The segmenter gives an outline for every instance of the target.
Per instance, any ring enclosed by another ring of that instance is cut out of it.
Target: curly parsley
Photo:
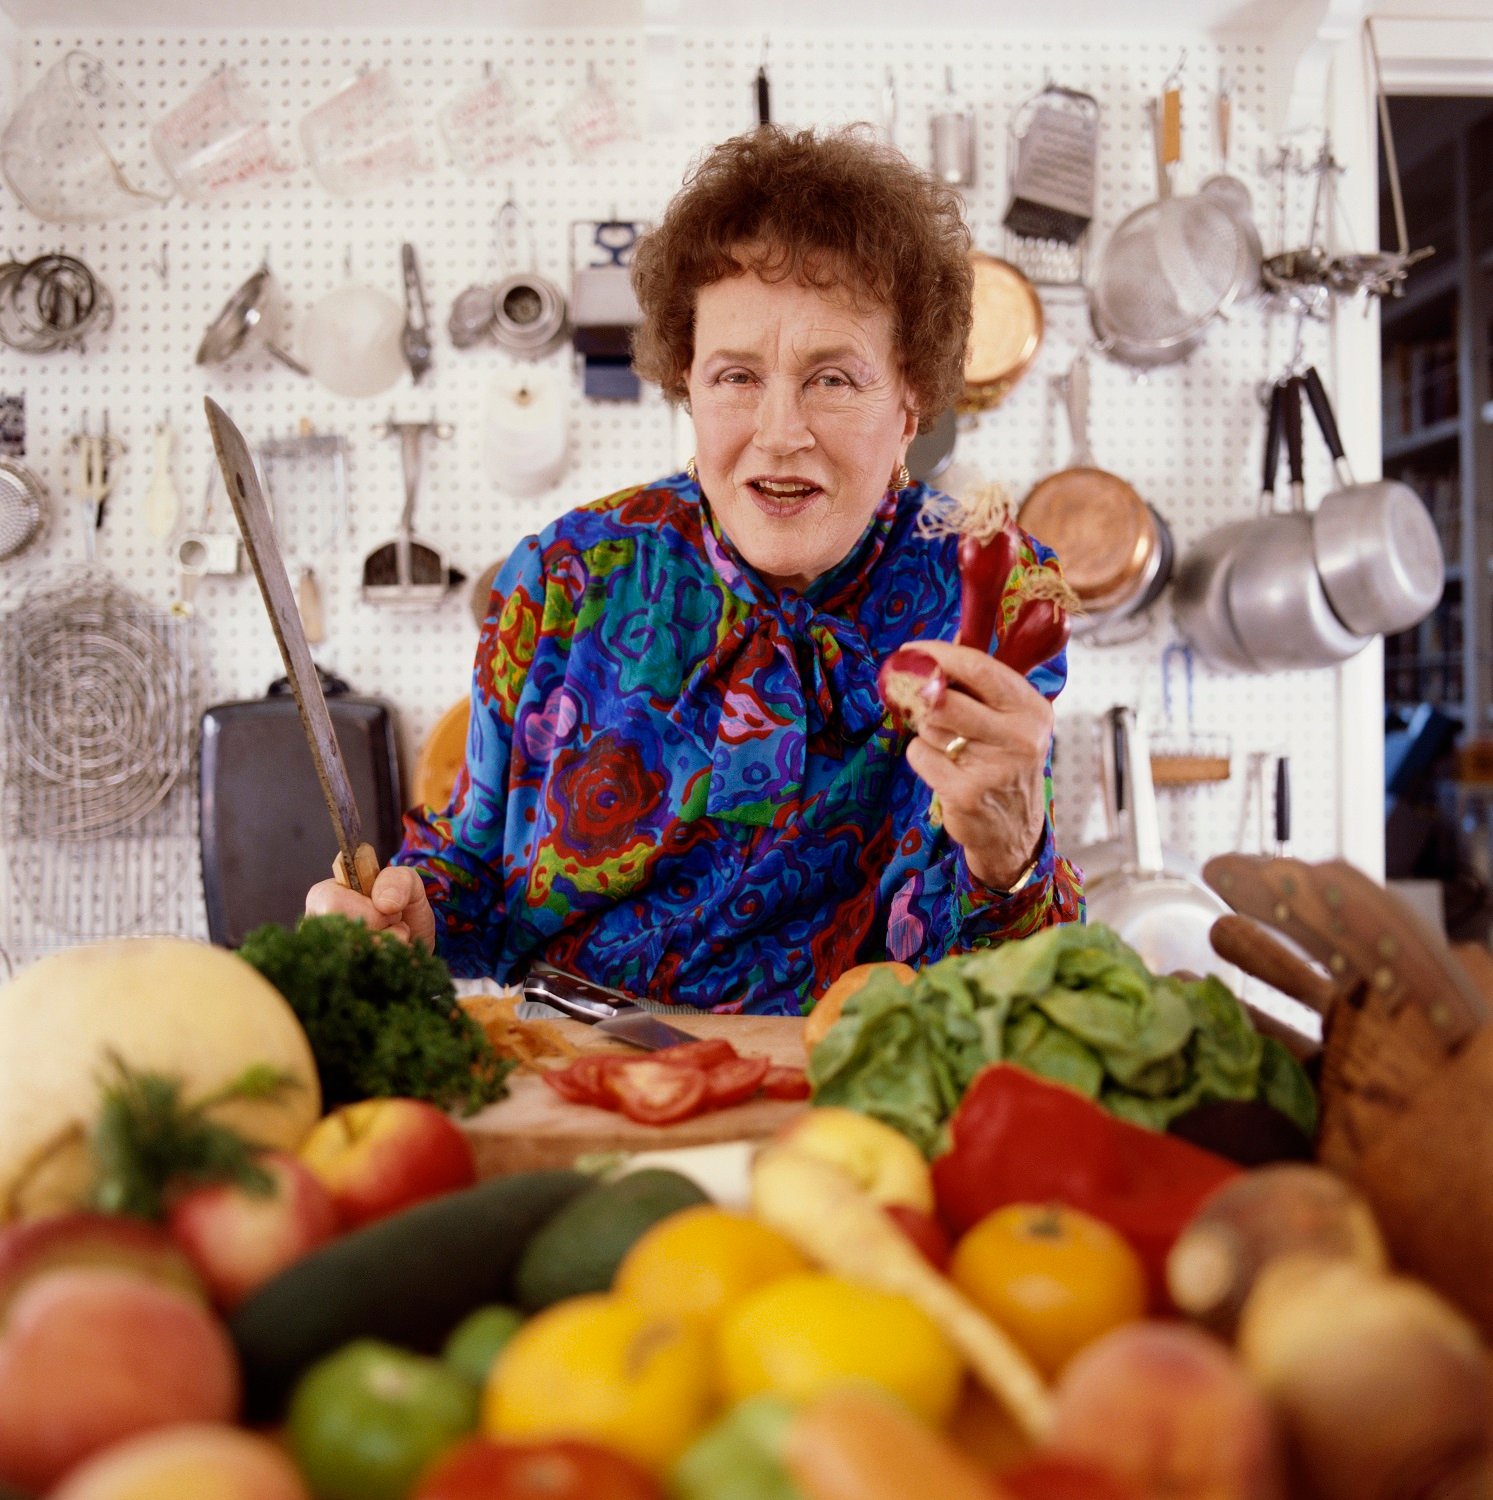
[[[507,1094],[505,1078],[515,1063],[497,1056],[480,1027],[460,1008],[445,962],[422,947],[369,932],[361,922],[331,915],[304,918],[294,930],[267,923],[247,935],[238,953],[270,981],[288,1001],[309,1037],[327,1109],[375,1095],[415,1097],[466,1115]]]

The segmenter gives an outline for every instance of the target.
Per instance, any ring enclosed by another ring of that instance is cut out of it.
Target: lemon
[[[869,1381],[894,1394],[928,1422],[939,1426],[950,1416],[958,1396],[963,1366],[959,1355],[933,1321],[910,1300],[821,1273],[804,1273],[777,1279],[739,1303],[722,1322],[718,1339],[718,1369],[723,1393],[732,1403],[766,1391],[802,1401],[847,1380]]]
[[[633,1246],[620,1264],[612,1290],[657,1310],[691,1318],[707,1329],[714,1329],[726,1313],[752,1292],[786,1275],[807,1271],[810,1265],[800,1251],[782,1235],[755,1219],[711,1206],[701,1206],[673,1214],[652,1227]]]
[[[482,1431],[493,1438],[574,1437],[612,1447],[657,1472],[669,1466],[708,1422],[715,1400],[707,1337],[689,1320],[662,1314],[630,1299],[607,1294],[591,1294],[561,1301],[531,1319],[506,1343],[491,1371],[483,1394]]]

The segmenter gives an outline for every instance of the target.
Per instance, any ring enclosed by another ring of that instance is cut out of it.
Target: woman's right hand
[[[338,914],[363,921],[370,931],[385,931],[406,942],[415,941],[430,949],[434,947],[434,914],[418,872],[413,867],[396,865],[383,868],[376,877],[370,896],[365,896],[331,879],[317,883],[307,894],[305,911],[308,916]]]

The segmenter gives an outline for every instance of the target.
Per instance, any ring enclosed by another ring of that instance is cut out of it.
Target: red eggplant
[[[1077,607],[1076,595],[1056,573],[1043,569],[1020,585],[1013,619],[1002,635],[994,658],[1024,676],[1036,667],[1056,656],[1067,644],[1071,631],[1071,616]]]

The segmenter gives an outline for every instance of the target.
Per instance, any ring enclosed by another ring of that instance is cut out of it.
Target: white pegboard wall
[[[293,434],[301,420],[348,438],[353,530],[319,567],[330,634],[322,664],[399,709],[408,771],[421,738],[466,687],[476,635],[464,587],[427,613],[386,612],[358,600],[363,555],[393,534],[403,496],[398,442],[374,435],[386,416],[449,421],[452,440],[428,445],[415,528],[470,577],[563,509],[677,466],[671,414],[653,389],[638,404],[587,402],[571,377],[571,461],[556,488],[531,500],[506,496],[487,469],[481,424],[484,390],[494,372],[516,364],[494,348],[453,349],[444,326],[455,293],[491,271],[493,215],[510,190],[533,227],[539,271],[567,290],[572,220],[656,217],[701,149],[754,123],[752,81],[762,50],[757,35],[683,31],[659,53],[637,32],[28,32],[20,43],[23,89],[74,46],[95,55],[159,117],[223,64],[235,65],[298,166],[286,177],[201,203],[182,200],[95,227],[40,224],[0,187],[0,247],[23,258],[59,247],[81,256],[114,292],[115,325],[84,350],[29,358],[4,349],[0,389],[26,392],[29,461],[46,476],[62,511],[44,545],[0,569],[0,590],[81,557],[81,517],[63,504],[63,444],[87,417],[128,441],[100,555],[144,596],[166,606],[177,590],[171,553],[143,524],[155,424],[169,417],[180,438],[174,472],[186,519],[199,512],[211,457],[200,401],[211,393],[253,440]],[[979,115],[978,179],[966,202],[977,245],[1001,253],[1008,118],[1047,79],[1092,91],[1101,102],[1100,191],[1091,255],[1125,214],[1156,196],[1146,105],[1185,51],[1183,192],[1216,169],[1211,94],[1223,68],[1235,87],[1233,170],[1253,188],[1268,252],[1274,250],[1272,188],[1259,174],[1266,81],[1264,46],[1165,34],[1132,38],[932,29],[921,31],[801,31],[774,37],[768,59],[774,119],[798,126],[881,120],[887,68],[896,89],[895,141],[917,162],[929,164],[928,117],[945,103],[945,68],[952,58],[954,95]],[[1261,424],[1255,391],[1289,356],[1294,328],[1252,305],[1214,329],[1190,361],[1145,376],[1094,360],[1090,437],[1098,462],[1131,480],[1172,526],[1180,550],[1212,526],[1254,512]],[[230,293],[268,256],[294,317],[352,275],[400,296],[399,245],[408,237],[420,253],[436,350],[431,375],[370,400],[343,399],[260,355],[207,370],[192,363],[202,333]],[[1247,751],[1288,751],[1294,760],[1297,851],[1318,858],[1337,848],[1335,675],[1222,676],[1197,668],[1197,729],[1227,738],[1237,765],[1231,782],[1162,797],[1166,839],[1201,856],[1234,844]],[[672,125],[575,162],[558,142],[473,181],[448,162],[434,121],[438,107],[482,78],[485,63],[542,116],[552,115],[597,70],[640,122],[674,99]],[[435,169],[403,186],[349,202],[330,197],[299,158],[295,123],[360,68],[387,65],[415,107]],[[1160,714],[1159,657],[1172,632],[1164,601],[1141,638],[1124,647],[1075,646],[1059,719],[1058,792],[1061,839],[1068,848],[1100,833],[1092,722],[1111,702],[1131,701]],[[1004,405],[961,430],[957,455],[1018,493],[1069,458],[1069,435],[1049,385],[1091,336],[1084,306],[1064,293],[1047,298],[1047,336],[1037,364]],[[203,579],[196,600],[210,701],[257,696],[282,669],[248,571],[236,579]],[[568,346],[542,363],[569,378]]]

